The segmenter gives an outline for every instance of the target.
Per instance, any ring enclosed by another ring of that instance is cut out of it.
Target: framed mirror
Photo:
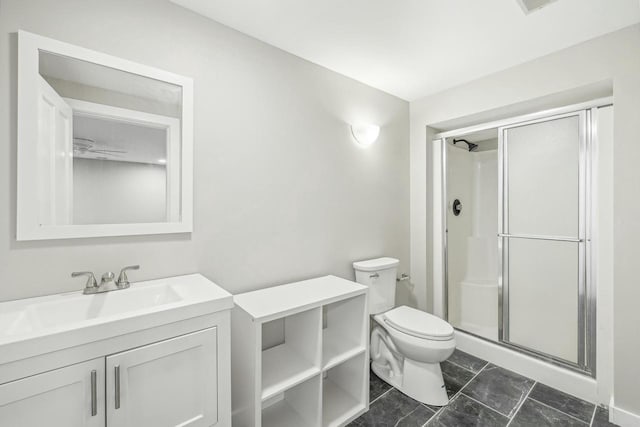
[[[18,99],[17,240],[31,240],[192,232],[193,156],[193,83],[190,78],[19,30],[18,37]]]

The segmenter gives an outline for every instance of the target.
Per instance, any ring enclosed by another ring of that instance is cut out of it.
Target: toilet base
[[[440,365],[439,363],[419,363],[405,358],[404,363],[402,392],[415,399],[423,403],[436,406],[443,406],[447,405],[449,401]]]
[[[392,369],[387,366],[380,365],[375,362],[371,362],[371,370],[381,379],[388,384],[398,389],[400,389],[402,385],[402,381],[403,377],[402,374],[395,374]]]
[[[387,366],[372,362],[371,368],[378,377],[410,397],[422,403],[435,406],[443,406],[447,405],[449,401],[439,363],[420,363],[404,358],[403,363],[402,374],[399,375],[395,373]]]

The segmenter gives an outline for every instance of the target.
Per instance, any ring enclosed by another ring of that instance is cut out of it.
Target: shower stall
[[[595,376],[596,338],[596,291],[592,274],[592,150],[597,137],[598,118],[611,120],[611,99],[587,103],[437,134],[434,148],[440,167],[440,188],[434,189],[440,210],[436,226],[441,228],[442,244],[441,253],[434,258],[442,262],[442,315],[458,330],[548,362],[591,376]]]

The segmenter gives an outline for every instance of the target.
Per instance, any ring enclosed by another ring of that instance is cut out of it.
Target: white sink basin
[[[90,295],[86,295],[74,293],[55,296],[51,299],[47,298],[37,301],[32,301],[11,312],[0,314],[0,337],[23,334],[53,327],[57,327],[72,323],[82,322],[87,320],[127,313],[181,301],[183,300],[168,282],[158,284],[142,286],[134,286],[128,289],[120,291],[114,291]]]
[[[55,350],[69,344],[77,345],[156,326],[231,308],[233,304],[232,295],[199,274],[195,274],[143,282],[132,283],[130,288],[85,296],[81,291],[0,303],[0,363]]]

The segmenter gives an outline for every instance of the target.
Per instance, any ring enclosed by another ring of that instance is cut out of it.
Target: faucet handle
[[[129,287],[130,284],[127,276],[126,271],[131,270],[136,270],[140,269],[140,265],[130,265],[132,266],[127,266],[121,269],[116,283],[118,287],[123,288]]]
[[[97,288],[97,282],[93,272],[87,271],[81,271],[79,272],[72,272],[71,275],[73,278],[81,276],[87,276],[87,281],[85,287],[86,288]]]

